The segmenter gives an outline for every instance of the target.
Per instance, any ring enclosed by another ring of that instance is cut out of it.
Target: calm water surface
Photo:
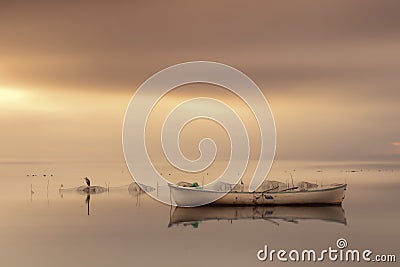
[[[257,251],[267,244],[272,249],[303,249],[312,248],[318,250],[334,247],[338,238],[345,238],[351,248],[368,249],[381,254],[395,254],[399,257],[400,217],[399,212],[400,170],[392,166],[351,167],[334,165],[320,166],[309,165],[294,170],[296,181],[303,177],[322,183],[336,179],[345,180],[349,185],[343,206],[327,209],[316,207],[307,208],[263,207],[206,208],[183,210],[160,204],[144,195],[129,194],[126,186],[132,181],[123,164],[85,163],[9,163],[1,164],[0,247],[1,266],[205,266],[272,266],[284,264],[277,262],[258,262],[256,256]],[[110,192],[91,196],[69,193],[59,194],[60,183],[67,187],[81,186],[83,176],[92,176],[92,182],[103,186],[110,182]],[[287,170],[283,168],[271,172],[284,181]],[[396,266],[396,263],[369,263],[370,266]],[[337,265],[341,263],[324,262],[324,265]],[[311,264],[292,263],[307,266]],[[33,195],[30,188],[32,183]]]

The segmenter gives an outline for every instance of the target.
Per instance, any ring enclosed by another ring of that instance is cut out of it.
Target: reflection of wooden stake
[[[48,196],[49,188],[49,180],[48,178],[47,189],[47,200],[49,206],[49,200]]]
[[[157,189],[156,194],[158,198],[159,189],[158,180],[157,182],[156,189]]]
[[[32,188],[32,183],[31,186],[30,197],[31,203],[32,201],[32,196],[34,193],[33,189]]]
[[[172,208],[172,198],[171,187],[169,187],[170,195],[170,204]]]

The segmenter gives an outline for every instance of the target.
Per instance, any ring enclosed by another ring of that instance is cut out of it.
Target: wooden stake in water
[[[292,173],[290,173],[292,183],[292,187],[294,187],[294,181],[293,180]]]

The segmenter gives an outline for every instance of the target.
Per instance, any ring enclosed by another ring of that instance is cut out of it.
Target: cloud
[[[293,91],[293,84],[305,86],[294,91],[303,91],[308,84],[318,84],[320,89],[326,91],[324,84],[336,84],[336,90],[349,91],[344,85],[350,85],[352,89],[363,94],[378,90],[399,96],[396,84],[400,84],[400,79],[395,70],[400,69],[400,38],[398,34],[400,19],[396,11],[400,8],[399,1],[380,1],[379,4],[355,1],[338,1],[327,3],[316,1],[303,1],[289,4],[278,1],[257,2],[244,4],[214,1],[188,4],[180,1],[156,4],[125,2],[116,5],[105,2],[97,3],[94,9],[90,3],[58,3],[42,1],[36,4],[27,4],[16,7],[11,3],[2,4],[0,15],[0,52],[2,60],[0,70],[4,68],[1,82],[12,85],[37,86],[75,90],[118,90],[127,92],[136,87],[153,73],[170,65],[192,60],[209,60],[222,62],[243,70],[263,87],[268,86],[270,91]]]
[[[114,112],[105,125],[99,120],[91,122],[115,143],[120,143],[119,129],[107,132],[113,120],[118,128],[125,107],[135,89],[152,74],[168,66],[186,61],[201,60],[218,61],[235,67],[249,75],[264,92],[274,112],[278,129],[278,156],[293,158],[361,159],[389,154],[387,144],[395,145],[399,130],[400,68],[399,1],[255,1],[245,2],[223,1],[202,1],[191,3],[176,0],[154,4],[147,1],[127,1],[116,3],[97,1],[95,5],[86,1],[68,2],[43,1],[18,5],[11,2],[0,2],[0,88],[17,88],[39,100],[15,103],[8,100],[8,107],[17,110],[43,109],[48,115],[36,118],[41,126],[55,118],[54,110],[88,110],[80,115],[86,123],[99,112]],[[15,120],[10,119],[7,126],[10,137],[16,134]],[[42,140],[41,146],[46,147],[50,141],[42,137],[45,133],[40,131],[35,139]],[[115,102],[99,105],[94,102],[105,99]],[[86,128],[84,122],[76,123],[77,128]],[[2,117],[10,118],[19,114],[7,115],[4,111]],[[69,121],[64,118],[61,124],[68,125]],[[55,140],[61,136],[57,131],[57,136],[49,137]],[[86,139],[94,143],[100,139]],[[20,154],[25,149],[21,145]]]

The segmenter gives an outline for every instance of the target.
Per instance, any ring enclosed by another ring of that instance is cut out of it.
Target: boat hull
[[[259,192],[223,192],[182,187],[173,185],[170,185],[171,195],[178,206],[188,207],[199,206],[199,203],[207,202],[208,204],[223,205],[319,205],[340,205],[344,198],[347,185],[343,184],[322,189],[318,189],[306,191],[298,191],[276,192],[265,193]]]

